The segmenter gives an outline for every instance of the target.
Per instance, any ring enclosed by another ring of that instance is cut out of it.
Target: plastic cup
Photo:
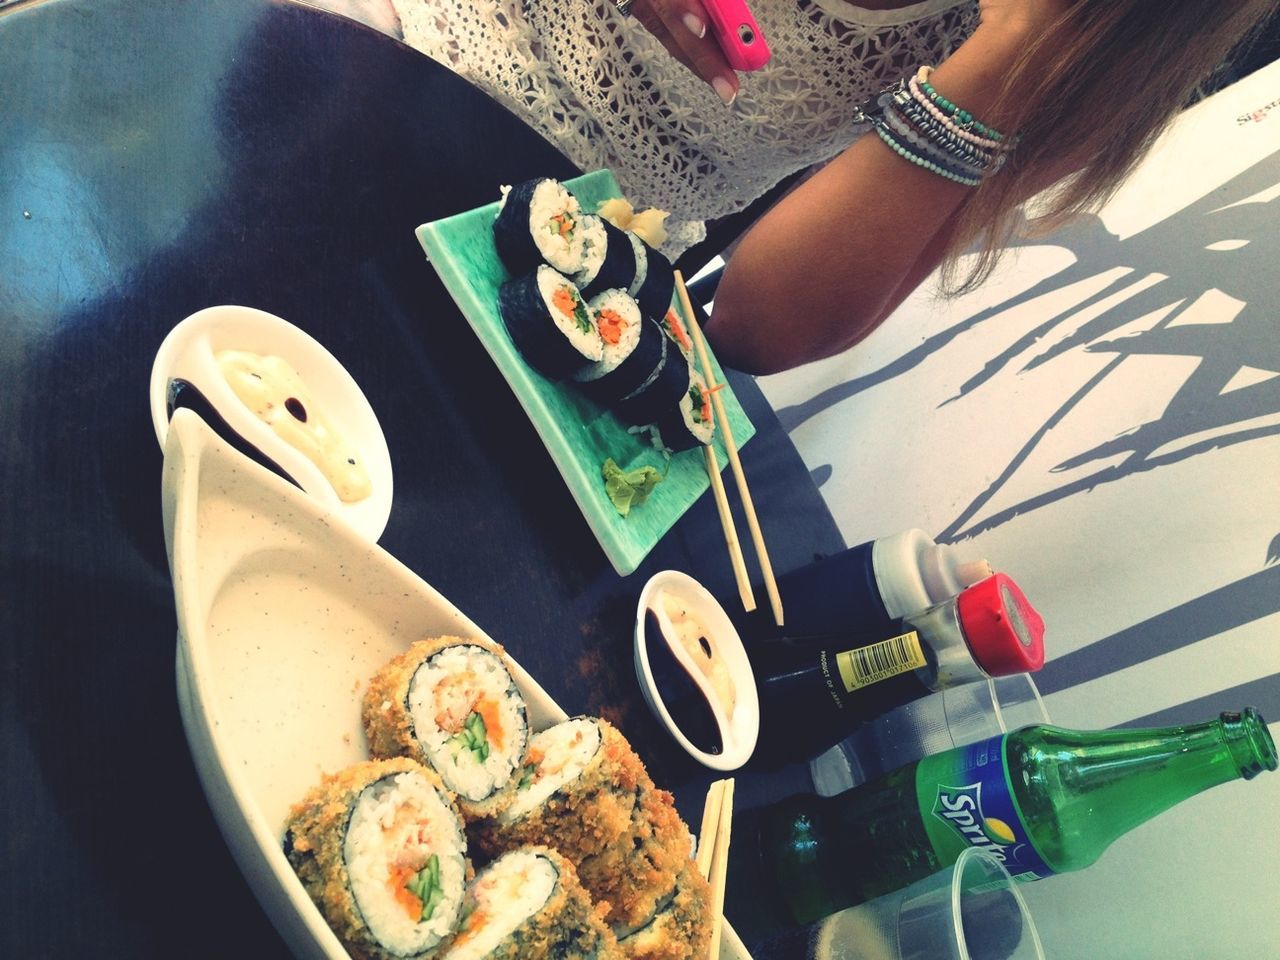
[[[1019,674],[951,688],[897,708],[858,730],[852,736],[813,760],[809,766],[816,793],[826,796],[833,795],[930,755],[1034,724],[1050,722],[1048,714],[1031,674]]]
[[[988,852],[969,847],[951,867],[899,891],[837,913],[820,924],[812,933],[809,953],[813,960],[1044,960],[1044,952],[1031,915],[1013,880],[1000,862]]]

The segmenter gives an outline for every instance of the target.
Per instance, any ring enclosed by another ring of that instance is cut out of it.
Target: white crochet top
[[[535,128],[583,170],[609,166],[636,207],[655,206],[672,212],[666,249],[673,256],[703,236],[702,222],[739,211],[789,174],[834,156],[865,131],[852,123],[853,111],[882,87],[913,71],[921,63],[938,64],[977,27],[977,0],[924,0],[896,10],[870,11],[843,0],[751,0],[750,7],[773,53],[764,69],[741,75],[741,91],[730,108],[673,57],[636,21],[621,17],[607,0],[394,0],[406,42],[472,81]]]

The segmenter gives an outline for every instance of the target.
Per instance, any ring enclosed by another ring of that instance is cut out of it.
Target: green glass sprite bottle
[[[1219,784],[1278,768],[1275,744],[1259,712],[1250,708],[1202,723],[1178,727],[1079,732],[1041,724],[933,755],[838,795],[825,798],[805,794],[735,817],[733,833],[738,862],[730,862],[726,915],[748,940],[759,940],[905,886],[950,865],[968,845],[982,847],[1000,859],[1015,878],[1028,881],[1089,866],[1116,838],[1187,798]]]

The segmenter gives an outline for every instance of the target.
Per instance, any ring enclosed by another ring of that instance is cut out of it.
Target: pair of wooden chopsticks
[[[784,621],[781,601],[771,564],[729,422],[715,379],[707,348],[692,307],[686,286],[680,271],[675,271],[675,285],[690,336],[695,346],[702,375],[710,391],[717,423],[732,469],[764,580],[776,625],[782,626]],[[740,596],[746,612],[755,610],[756,603],[724,487],[717,458],[713,447],[709,445],[704,448],[704,456]]]
[[[708,790],[697,847],[696,864],[702,876],[710,882],[712,889],[712,933],[709,952],[709,960],[718,960],[722,935],[723,910],[733,806],[734,780],[730,778],[713,782]]]

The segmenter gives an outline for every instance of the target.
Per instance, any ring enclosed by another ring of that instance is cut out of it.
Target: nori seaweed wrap
[[[692,372],[689,362],[678,349],[673,349],[668,338],[663,337],[663,360],[645,384],[614,405],[613,410],[620,420],[628,424],[637,426],[651,424],[676,407],[690,387]]]
[[[603,218],[593,217],[589,219],[584,216],[582,225],[585,235],[585,246],[582,265],[573,278],[582,290],[584,298],[590,299],[608,289],[615,288],[627,289],[635,276],[636,269],[635,254],[631,242],[626,233]],[[598,222],[600,230],[594,228]]]

